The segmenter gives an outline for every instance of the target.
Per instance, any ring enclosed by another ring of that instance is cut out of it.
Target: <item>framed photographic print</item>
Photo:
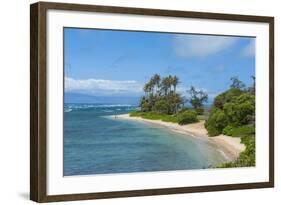
[[[30,58],[31,66],[30,109],[31,128],[30,143],[30,199],[39,202],[44,202],[169,194],[274,187],[274,18],[270,17],[133,8],[39,2],[31,5],[30,37],[31,43]]]

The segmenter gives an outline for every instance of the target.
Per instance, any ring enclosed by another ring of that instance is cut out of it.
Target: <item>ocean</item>
[[[135,121],[116,119],[111,115],[125,114],[138,108],[132,105],[118,104],[65,104],[64,109],[64,124],[63,171],[64,176],[104,174],[142,172],[182,170],[203,169],[210,168],[224,162],[224,158],[218,150],[207,141],[185,136],[171,131],[166,128]]]

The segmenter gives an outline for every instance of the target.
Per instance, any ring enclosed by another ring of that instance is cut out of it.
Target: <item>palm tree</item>
[[[170,86],[169,78],[168,77],[164,77],[161,82],[161,90],[165,91],[164,92],[164,96],[167,96],[167,93]]]
[[[150,82],[149,82],[145,84],[143,88],[144,91],[147,96],[151,91],[151,86]]]
[[[176,92],[176,88],[179,83],[179,78],[176,76],[174,76],[172,80],[172,84],[174,88],[174,92]]]
[[[154,86],[156,86],[156,92],[158,92],[160,86],[161,78],[159,74],[153,74],[155,75],[151,78],[151,82],[152,81]]]
[[[169,91],[171,92],[174,79],[173,78],[170,74],[168,77]]]
[[[176,92],[177,86],[179,83],[179,78],[176,76],[169,75],[169,76],[161,78],[159,74],[154,74],[146,84],[145,84],[143,89],[146,95],[142,97],[140,101],[141,110],[145,112],[154,111],[159,112],[163,112],[163,108],[164,109],[166,114],[175,114],[177,113],[184,102],[183,98],[182,98],[181,94],[177,93]]]

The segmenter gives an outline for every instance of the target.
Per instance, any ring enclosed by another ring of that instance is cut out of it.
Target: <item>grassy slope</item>
[[[178,118],[174,115],[162,114],[150,112],[143,112],[137,111],[134,111],[129,113],[129,115],[132,117],[141,117],[145,119],[156,120],[161,120],[165,122],[169,122],[178,123]]]

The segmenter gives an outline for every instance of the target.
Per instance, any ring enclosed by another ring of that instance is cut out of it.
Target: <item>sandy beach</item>
[[[197,123],[194,123],[186,125],[180,125],[176,123],[166,122],[164,122],[160,120],[152,120],[146,119],[139,117],[130,117],[129,114],[124,114],[120,115],[115,116],[118,121],[118,119],[127,120],[131,120],[143,122],[157,125],[165,127],[171,130],[172,131],[179,133],[184,134],[188,137],[192,136],[193,137],[198,137],[202,139],[206,140],[213,144],[220,153],[224,156],[227,161],[232,161],[238,158],[239,157],[239,153],[245,150],[245,145],[241,143],[241,139],[236,137],[232,137],[224,135],[214,136],[216,137],[210,137],[207,135],[207,131],[204,126],[204,121],[201,121]]]

